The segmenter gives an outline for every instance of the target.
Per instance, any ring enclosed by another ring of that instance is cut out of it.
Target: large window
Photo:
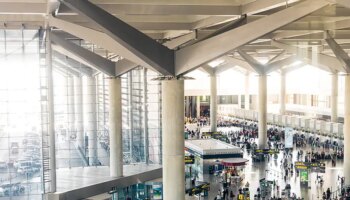
[[[46,111],[43,106],[47,101],[46,96],[41,94],[41,90],[45,87],[45,75],[41,70],[45,70],[45,64],[42,69],[39,60],[39,47],[38,30],[0,30],[0,197],[9,197],[19,199],[41,199],[42,191],[42,150],[41,146],[42,140],[42,125],[48,122],[44,118]]]

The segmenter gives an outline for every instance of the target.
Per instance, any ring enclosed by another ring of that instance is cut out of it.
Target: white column
[[[174,79],[172,80],[166,80],[162,81],[162,121],[163,135],[162,139],[163,147],[163,199],[170,200],[185,200],[185,193],[184,148],[184,81]]]
[[[200,96],[197,96],[196,99],[196,105],[197,109],[196,114],[198,120],[200,117],[200,105],[201,101],[200,100]]]
[[[196,110],[196,106],[195,108],[196,101],[195,96],[191,96],[191,117],[195,118],[196,116],[195,114]]]
[[[217,128],[217,80],[216,75],[211,75],[210,78],[210,122],[211,130],[212,132],[216,132]]]
[[[49,122],[48,126],[49,141],[49,145],[50,167],[50,192],[54,193],[55,191],[56,193],[56,158],[55,137],[55,127],[54,96],[53,85],[52,64],[52,59],[51,38],[51,34],[50,30],[47,30],[46,45],[46,59],[47,69],[48,91],[48,104]]]
[[[337,122],[338,120],[338,75],[339,74],[336,73],[332,74],[332,83],[331,100],[331,121],[333,122]]]
[[[241,103],[242,105],[241,101],[242,103],[241,97],[242,99],[242,95],[238,94],[237,96],[238,102],[238,108],[241,109],[242,107],[242,106]]]
[[[133,101],[133,84],[133,79],[132,72],[131,70],[128,74],[128,100],[129,113],[128,117],[129,127],[130,138],[129,142],[130,150],[130,157],[132,161],[133,159],[133,128],[134,130],[133,121]]]
[[[258,147],[261,148],[265,148],[267,145],[267,119],[266,121],[267,115],[267,76],[265,75],[259,75],[259,85],[258,104],[258,130],[259,128],[258,135]]]
[[[190,97],[188,96],[185,97],[186,107],[185,112],[185,116],[189,118],[191,117],[190,114]]]
[[[147,68],[144,68],[143,71],[143,126],[144,136],[144,140],[145,148],[144,146],[145,156],[145,163],[148,164],[149,164],[149,140],[148,121],[148,103],[147,99],[148,97],[147,90],[148,92],[147,78]]]
[[[76,119],[75,124],[77,136],[77,144],[83,151],[84,149],[84,122],[83,115],[84,117],[83,110],[83,100],[82,81],[82,77],[80,76],[78,77],[74,77],[74,91],[75,99],[74,97],[75,103],[75,117]]]
[[[250,100],[249,85],[249,74],[248,72],[245,76],[245,109],[248,110],[250,109]]]
[[[86,132],[88,136],[88,149],[89,165],[96,165],[98,164],[97,153],[97,135],[96,104],[96,81],[95,77],[87,77],[86,106],[86,119],[87,117],[86,123],[87,121],[86,128]]]
[[[285,101],[286,93],[286,79],[285,75],[286,76],[284,72],[281,72],[280,82],[281,80],[280,87],[280,114],[283,115],[285,114],[285,109],[286,105],[285,107],[286,99]]]
[[[109,127],[110,149],[110,177],[119,177],[123,176],[123,159],[122,136],[122,113],[121,90],[121,78],[118,77],[114,78],[110,78],[109,81]]]
[[[345,84],[344,103],[344,127],[343,131],[344,135],[344,157],[343,172],[345,179],[345,185],[349,185],[350,183],[350,74],[346,74],[348,75],[345,75]]]
[[[75,113],[74,96],[74,80],[73,76],[70,76],[66,78],[68,78],[67,85],[68,93],[67,91],[68,97],[68,102],[67,100],[68,106],[68,120],[69,130],[67,136],[69,140],[69,137],[75,133]]]

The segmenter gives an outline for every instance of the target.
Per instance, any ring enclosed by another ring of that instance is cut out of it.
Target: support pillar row
[[[110,149],[110,177],[119,177],[123,176],[123,159],[122,136],[122,113],[121,90],[121,80],[120,76],[115,78],[110,78],[109,81],[109,127]]]
[[[337,122],[338,120],[338,75],[339,74],[336,73],[332,74],[332,83],[331,100],[331,121],[333,122]]]
[[[162,81],[162,125],[163,137],[162,135],[163,153],[162,157],[163,161],[163,190],[164,194],[163,199],[172,200],[185,200],[185,177],[184,154],[184,81],[173,79],[171,80],[166,80]]]
[[[281,78],[280,76],[281,81],[280,88],[280,114],[283,115],[285,114],[286,107],[285,103],[286,105],[286,80],[285,73],[283,72],[281,72]]]
[[[97,119],[96,112],[96,81],[95,77],[87,77],[87,82],[86,101],[87,107],[86,114],[87,122],[86,126],[86,130],[88,137],[88,149],[89,165],[93,166],[98,164],[97,141],[97,122],[96,117]]]
[[[210,78],[210,120],[211,132],[216,132],[217,128],[217,79],[216,75],[211,75]]]
[[[264,73],[264,75],[259,75],[259,80],[258,109],[258,147],[261,148],[266,148],[267,144],[267,77]]]
[[[74,105],[75,111],[75,117],[76,119],[75,124],[77,136],[77,145],[83,150],[85,149],[84,144],[84,122],[83,115],[84,117],[83,110],[83,98],[82,77],[80,76],[78,77],[74,77],[74,91],[75,99],[74,97],[75,103],[75,107]]]
[[[244,104],[245,106],[245,110],[249,110],[250,108],[250,102],[249,87],[249,75],[248,72],[245,76],[245,104]]]
[[[344,108],[344,127],[343,131],[344,135],[344,163],[343,167],[345,180],[345,185],[349,185],[350,183],[350,74],[346,74],[348,75],[345,75],[345,79]]]

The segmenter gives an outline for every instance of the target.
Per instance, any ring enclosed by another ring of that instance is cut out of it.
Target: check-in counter
[[[269,124],[273,124],[274,122],[274,117],[272,113],[268,113],[267,116],[267,123]]]
[[[279,123],[278,119],[279,115],[277,114],[273,114],[273,124],[278,125],[279,125]]]
[[[278,115],[278,120],[277,118],[278,122],[278,125],[283,126],[283,115]]]
[[[344,124],[340,124],[339,122],[338,127],[338,131],[339,137],[340,139],[344,139],[343,125]]]
[[[316,124],[316,120],[312,119],[310,119],[309,122],[309,129],[311,132],[315,132],[316,130],[316,126],[315,128]]]
[[[305,123],[305,125],[304,130],[309,131],[310,131],[310,119],[304,119]]]
[[[287,115],[282,115],[282,121],[281,125],[283,126],[287,126]]]
[[[296,129],[301,129],[301,124],[300,126],[301,120],[301,118],[297,116],[293,117],[292,118],[292,127]]]
[[[332,132],[332,133],[335,138],[339,138],[339,123],[333,123]]]
[[[253,119],[254,121],[258,121],[258,112],[254,111],[253,114]]]
[[[304,130],[306,129],[306,119],[304,118],[300,118],[300,128]]]
[[[292,127],[292,116],[286,116],[286,125],[284,126],[291,127]]]
[[[334,123],[330,122],[326,122],[325,125],[325,134],[328,136],[333,136],[332,131]]]

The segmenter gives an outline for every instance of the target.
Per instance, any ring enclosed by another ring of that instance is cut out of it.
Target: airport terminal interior
[[[327,200],[343,200],[350,198],[350,0],[0,0],[0,200],[218,200],[276,200],[280,199]]]

